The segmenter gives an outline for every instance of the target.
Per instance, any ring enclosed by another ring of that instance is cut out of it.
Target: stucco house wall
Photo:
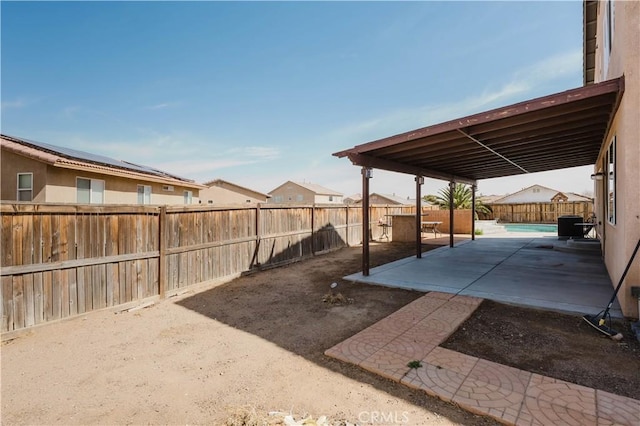
[[[33,192],[32,201],[41,203],[46,201],[47,165],[41,162],[15,154],[2,148],[0,152],[1,171],[0,172],[1,179],[0,200],[17,200],[18,173],[33,173],[33,177],[32,181],[33,187]]]
[[[206,188],[200,190],[200,199],[203,204],[248,204],[265,203],[268,199],[268,195],[222,180],[215,180],[204,184]]]
[[[48,166],[47,183],[47,193],[46,202],[77,203],[76,178],[82,178],[103,180],[105,184],[104,195],[104,204],[138,204],[137,185],[145,185],[151,187],[150,205],[179,205],[184,204],[184,191],[192,191],[192,204],[198,204],[199,190],[175,185],[166,185],[161,183],[135,179],[129,179],[110,175],[65,169]],[[173,191],[167,191],[163,189],[168,186],[173,187]]]
[[[300,203],[307,204],[315,202],[315,194],[311,191],[292,183],[290,184],[286,184],[270,192],[271,197],[267,202],[274,203]]]
[[[598,2],[596,43],[595,82],[625,76],[625,92],[599,155],[594,172],[605,173],[604,179],[595,181],[596,209],[599,225],[598,232],[603,244],[604,259],[613,285],[617,285],[640,235],[640,121],[639,117],[640,105],[640,2],[615,1],[614,6],[611,51],[607,62],[605,59],[605,21],[607,1]],[[638,302],[631,294],[631,286],[640,286],[640,259],[636,259],[628,273],[623,287],[618,295],[624,315],[638,319]],[[607,152],[615,137],[616,143],[615,166],[615,222],[609,221],[607,209]]]
[[[292,181],[288,181],[268,193],[272,197],[267,201],[270,203],[286,203],[309,204],[317,203],[320,204],[343,204],[343,194],[312,184],[300,184]]]
[[[546,203],[554,201],[554,197],[560,194],[560,198],[564,199],[563,195],[567,197],[567,201],[583,201],[588,202],[592,200],[588,197],[568,192],[564,192],[539,185],[533,185],[529,187],[509,195],[493,200],[490,204],[507,204],[530,203]]]

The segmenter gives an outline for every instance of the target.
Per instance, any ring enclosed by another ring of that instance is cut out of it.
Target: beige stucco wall
[[[275,190],[270,193],[271,197],[268,201],[270,203],[285,203],[308,204],[314,204],[315,200],[313,192],[295,184],[289,183]],[[277,197],[283,197],[280,199]]]
[[[386,198],[382,197],[377,194],[371,194],[370,197],[370,204],[390,204],[388,205],[395,204],[400,204]],[[406,205],[415,205],[415,203],[413,203],[407,202]]]
[[[238,204],[261,203],[266,202],[266,197],[261,199],[250,195],[237,192],[221,187],[215,186],[214,186],[200,190],[200,197],[199,197],[203,204]]]
[[[320,204],[342,204],[343,202],[343,197],[340,195],[315,195],[314,199],[315,201],[313,202]]]
[[[198,204],[199,190],[175,185],[173,192],[163,191],[163,184],[159,183],[107,175],[99,173],[80,171],[52,166],[2,149],[1,196],[2,201],[15,201],[17,197],[17,173],[33,172],[34,197],[32,202],[67,203],[77,203],[76,178],[96,179],[105,181],[104,204],[137,204],[137,185],[151,185],[151,204],[184,205],[184,190],[192,190],[192,204]]]
[[[614,286],[617,284],[640,236],[640,34],[640,2],[616,2],[615,13],[614,33],[608,69],[603,70],[603,24],[604,2],[599,3],[596,60],[596,82],[625,75],[625,91],[602,150],[595,171],[604,170],[605,154],[613,137],[617,138],[616,173],[616,224],[610,224],[606,219],[604,204],[607,198],[604,187],[606,180],[595,181],[596,209],[598,220],[602,222],[599,232],[602,239],[605,263]],[[631,286],[640,286],[640,257],[636,259],[626,278],[625,283],[618,296],[625,316],[638,318],[638,301],[631,297]]]
[[[162,190],[165,184],[134,179],[129,179],[120,177],[61,168],[50,166],[48,170],[48,185],[46,202],[77,203],[76,190],[76,178],[98,179],[105,181],[104,204],[137,204],[137,185],[151,185],[151,204],[160,205],[166,204],[171,205],[184,205],[184,190],[191,190],[193,195],[192,204],[198,204],[199,190],[173,185],[174,190],[170,192]]]
[[[1,168],[1,188],[0,199],[4,201],[15,201],[17,198],[17,173],[33,173],[33,202],[46,202],[46,178],[47,168],[46,164],[21,156],[9,151],[2,149],[0,154]]]

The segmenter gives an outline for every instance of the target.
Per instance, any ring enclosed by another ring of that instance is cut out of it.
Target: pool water
[[[557,233],[557,224],[503,224],[507,232],[548,232]]]

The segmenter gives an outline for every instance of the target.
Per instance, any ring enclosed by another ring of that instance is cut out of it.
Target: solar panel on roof
[[[171,178],[191,182],[190,180],[183,178],[149,167],[115,159],[70,148],[57,146],[49,144],[26,139],[9,136],[10,138],[25,144],[31,145],[40,149],[48,151],[66,158],[80,160],[100,165],[108,166],[128,170],[130,170],[152,175]]]

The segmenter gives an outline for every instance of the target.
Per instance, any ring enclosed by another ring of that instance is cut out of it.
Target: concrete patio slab
[[[556,237],[531,236],[505,237],[493,235],[489,237],[479,237],[474,241],[465,241],[453,247],[441,247],[422,254],[422,258],[407,258],[371,269],[368,277],[360,273],[349,275],[344,279],[357,282],[429,292],[439,292],[483,298],[501,302],[576,314],[595,314],[604,309],[614,290],[601,258],[590,253],[555,251],[553,246],[559,243]],[[623,317],[617,300],[610,312],[613,317]]]

